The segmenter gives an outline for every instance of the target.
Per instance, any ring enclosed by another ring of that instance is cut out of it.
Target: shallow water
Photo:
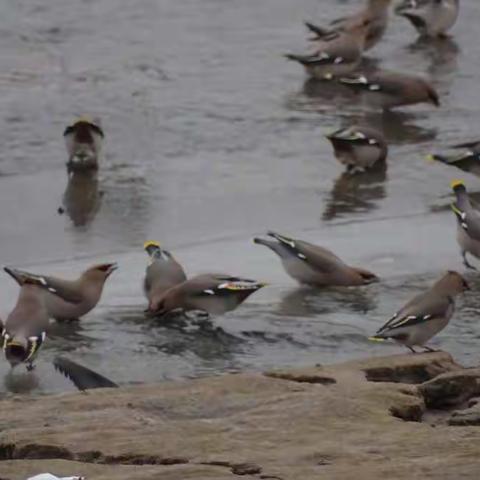
[[[0,262],[40,272],[73,276],[94,262],[116,260],[121,267],[108,282],[100,305],[77,325],[54,326],[37,363],[35,393],[73,389],[49,363],[59,352],[121,383],[150,382],[235,371],[331,362],[357,357],[401,352],[399,346],[370,344],[366,339],[402,303],[449,268],[463,270],[455,239],[455,221],[448,209],[450,178],[460,175],[447,167],[423,161],[426,153],[479,135],[478,85],[480,48],[475,33],[480,17],[477,0],[464,0],[453,38],[436,45],[417,43],[413,29],[403,19],[393,18],[384,42],[368,54],[383,67],[428,75],[441,93],[442,108],[424,105],[387,115],[371,112],[308,81],[299,67],[281,57],[283,52],[304,50],[306,33],[301,21],[329,19],[362,3],[358,1],[304,0],[221,1],[217,0],[85,0],[71,3],[58,0],[21,0],[3,5],[0,20],[0,197]],[[174,252],[190,274],[214,270],[261,279],[271,283],[234,312],[206,321],[156,321],[144,319],[141,283],[147,259],[141,247],[146,239],[157,239]],[[382,283],[367,288],[317,291],[295,285],[269,250],[252,244],[251,238],[270,229],[313,241],[333,249],[350,263],[367,267],[382,276]],[[383,129],[391,145],[387,171],[353,178],[344,175],[324,136],[330,130],[361,121]],[[62,130],[76,115],[85,113],[100,117],[106,134],[105,157],[97,180],[67,186]],[[431,343],[467,364],[476,364],[480,330],[477,324],[480,303],[475,292],[464,297],[450,326]],[[0,315],[4,318],[16,300],[17,288],[6,275],[0,278]],[[8,376],[8,364],[0,361],[0,391],[19,389],[19,380],[35,380]],[[477,190],[478,178],[462,173],[471,191]],[[65,193],[66,213],[58,214]],[[89,201],[78,202],[85,191]]]

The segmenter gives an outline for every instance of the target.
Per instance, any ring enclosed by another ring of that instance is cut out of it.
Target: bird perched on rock
[[[320,80],[329,80],[336,76],[349,74],[359,67],[362,58],[369,22],[364,22],[347,31],[332,32],[329,37],[321,40],[315,47],[315,53],[305,55],[287,54],[286,58],[296,61],[303,65],[310,76]]]
[[[52,295],[57,295],[56,290],[43,279],[36,276],[25,274],[20,278],[6,266],[5,271],[13,277],[20,284],[20,290],[16,305],[7,318],[3,326],[1,335],[3,342],[3,348],[6,358],[12,367],[24,362],[29,370],[33,369],[33,363],[46,337],[46,333],[49,323],[49,315],[46,307],[44,291],[48,291]]]
[[[308,29],[315,35],[312,40],[322,40],[329,37],[332,31],[348,31],[368,21],[368,27],[365,44],[365,50],[368,50],[375,46],[382,38],[386,30],[388,22],[388,12],[391,0],[368,0],[366,7],[360,11],[348,16],[337,19],[331,22],[327,28],[323,28],[309,22],[304,22]]]
[[[446,327],[454,312],[455,306],[455,297],[469,288],[468,284],[458,272],[449,271],[426,292],[416,296],[400,310],[392,316],[385,325],[378,330],[371,340],[380,341],[390,338],[405,346],[415,353],[414,346],[422,347],[429,351],[434,351],[425,345],[431,338]]]
[[[420,103],[430,103],[438,107],[440,105],[439,96],[431,84],[421,77],[393,72],[379,70],[368,74],[361,74],[353,76],[341,78],[340,83],[348,86],[364,95],[365,99],[370,106],[386,110],[401,106],[405,106]]]
[[[69,158],[67,164],[68,172],[94,170],[98,169],[98,163],[103,141],[104,134],[99,121],[95,121],[89,117],[79,117],[72,125],[67,126],[63,134]]]
[[[407,18],[417,30],[420,36],[427,37],[439,37],[446,36],[446,32],[454,25],[458,17],[459,11],[459,0],[403,0],[395,9],[396,14]]]
[[[187,280],[187,277],[182,266],[178,263],[170,252],[161,248],[159,243],[154,241],[147,241],[143,246],[150,258],[150,262],[146,269],[146,274],[144,280],[144,291],[150,303],[154,303],[156,298],[160,297],[166,290]]]
[[[335,156],[339,162],[346,166],[348,172],[363,171],[372,167],[379,162],[385,162],[388,152],[388,146],[382,133],[369,127],[357,126],[350,126],[352,127],[340,129],[326,136],[333,146]]]
[[[459,180],[455,180],[450,183],[457,200],[450,206],[457,217],[457,241],[460,247],[464,265],[468,268],[476,270],[476,268],[469,263],[465,254],[469,253],[480,260],[480,212],[473,207],[470,201],[464,182]]]
[[[9,272],[21,286],[24,278],[36,278],[40,282],[44,282],[53,288],[57,294],[53,295],[48,292],[45,293],[45,302],[47,311],[49,317],[59,320],[71,320],[78,319],[86,314],[94,308],[100,299],[104,285],[108,277],[119,267],[114,263],[106,263],[93,266],[84,271],[78,279],[74,280],[69,280],[48,276],[34,274],[11,268]]]
[[[253,280],[219,274],[208,273],[199,275],[171,288],[153,300],[150,304],[147,313],[151,315],[162,315],[177,310],[187,311],[198,310],[211,314],[221,314],[234,309],[240,305],[246,298],[266,285]]]
[[[323,287],[330,286],[356,286],[369,284],[379,280],[376,275],[364,269],[349,266],[329,250],[302,240],[297,240],[272,232],[267,233],[274,240],[268,240],[260,238],[254,238],[254,243],[266,246],[272,250],[279,256],[286,271],[289,275],[300,283]]]
[[[480,175],[480,140],[454,145],[449,148],[462,151],[459,152],[442,154],[433,154],[426,157],[430,160],[434,160],[449,165],[454,166],[462,170],[478,175]]]

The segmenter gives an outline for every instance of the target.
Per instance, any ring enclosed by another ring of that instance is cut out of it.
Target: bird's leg
[[[409,348],[410,351],[415,354],[418,353],[413,347],[407,345],[406,344],[407,348]]]
[[[462,254],[463,262],[466,268],[477,271],[477,268],[470,264],[467,259],[466,254],[467,253],[466,251],[462,251]]]
[[[438,352],[438,350],[432,348],[425,345],[423,347],[425,352],[432,352],[430,353]]]

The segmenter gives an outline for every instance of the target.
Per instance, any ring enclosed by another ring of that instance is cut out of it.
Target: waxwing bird
[[[356,171],[363,171],[373,167],[378,162],[385,162],[388,152],[388,146],[382,133],[369,127],[355,126],[340,129],[328,135],[327,138],[331,143],[334,149],[335,156],[339,162],[346,166],[348,171],[352,173]]]
[[[114,263],[106,263],[93,266],[82,273],[78,279],[74,280],[61,279],[56,277],[39,275],[30,273],[15,269],[10,269],[10,273],[17,281],[20,285],[25,276],[33,278],[37,278],[40,282],[44,282],[55,289],[57,295],[53,295],[48,292],[45,293],[45,301],[47,310],[49,317],[59,320],[69,320],[78,319],[86,314],[96,306],[101,297],[105,283],[109,276],[119,267]]]
[[[187,280],[187,277],[182,266],[178,263],[170,252],[161,248],[159,243],[154,241],[148,241],[144,243],[144,248],[150,258],[150,262],[146,269],[146,274],[144,280],[144,291],[146,296],[150,303],[154,303],[154,300],[162,295],[166,290]]]
[[[67,164],[67,168],[69,172],[94,170],[98,169],[98,163],[103,141],[104,134],[99,121],[95,121],[89,117],[81,117],[66,128],[63,134],[67,150],[69,156]]]
[[[360,11],[349,16],[337,19],[330,23],[327,28],[323,28],[309,22],[305,22],[306,27],[314,34],[313,41],[325,39],[334,31],[350,31],[360,24],[368,22],[368,30],[366,35],[365,50],[373,48],[382,38],[386,30],[388,22],[388,11],[392,0],[368,0],[366,7]]]
[[[454,25],[458,17],[459,11],[459,0],[405,0],[395,7],[395,13],[408,19],[416,29],[420,36],[425,37],[439,37],[446,36],[447,31]]]
[[[329,80],[337,76],[349,74],[359,67],[362,57],[368,25],[368,23],[360,24],[348,31],[332,32],[331,37],[327,40],[320,41],[317,45],[314,53],[305,55],[287,54],[286,58],[296,61],[305,67],[306,72],[312,77],[321,80]]]
[[[444,154],[433,154],[426,157],[430,160],[433,160],[456,167],[464,171],[472,173],[476,175],[480,175],[480,140],[454,145],[449,148],[457,151]]]
[[[330,251],[322,247],[300,240],[293,239],[273,232],[266,233],[274,240],[268,240],[260,238],[254,238],[254,243],[266,246],[272,250],[279,256],[286,271],[289,275],[300,283],[322,287],[333,286],[354,286],[365,285],[378,281],[378,277],[369,271],[347,265],[343,261]]]
[[[450,184],[457,199],[452,203],[451,207],[457,219],[457,241],[460,247],[464,265],[468,268],[476,270],[476,268],[469,263],[465,254],[469,253],[480,260],[480,212],[473,207],[468,195],[466,187],[463,181],[455,180]]]
[[[433,86],[422,77],[380,70],[369,74],[361,74],[353,76],[341,78],[340,83],[346,85],[363,94],[366,101],[370,106],[387,110],[401,106],[406,106],[421,103],[429,103],[438,107],[440,104],[439,97]]]
[[[187,311],[198,310],[211,314],[222,314],[236,308],[252,294],[266,285],[253,280],[219,274],[208,273],[199,275],[171,288],[150,303],[147,313],[151,315],[162,315],[177,310]]]
[[[429,351],[434,351],[425,345],[431,338],[446,327],[454,312],[455,306],[455,297],[470,288],[464,278],[457,272],[449,271],[426,292],[415,297],[389,319],[387,323],[370,339],[376,341],[382,341],[390,338],[409,348],[412,352],[416,353],[413,347],[417,346],[422,347]]]
[[[43,279],[25,274],[20,279],[6,266],[4,270],[20,284],[20,290],[16,305],[7,318],[3,326],[1,334],[5,356],[12,368],[22,363],[26,364],[28,370],[32,370],[34,361],[46,337],[46,333],[49,323],[49,317],[45,302],[44,290],[48,290],[53,296],[57,291]]]

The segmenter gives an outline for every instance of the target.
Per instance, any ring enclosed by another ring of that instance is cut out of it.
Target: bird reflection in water
[[[323,220],[330,220],[350,214],[355,213],[364,213],[377,208],[378,201],[386,197],[385,184],[387,167],[385,162],[381,162],[369,170],[358,174],[353,174],[346,172],[342,173],[336,180],[327,200],[325,210],[322,216]]]
[[[408,46],[408,50],[413,53],[421,55],[421,62],[428,65],[427,71],[432,80],[452,80],[457,70],[458,64],[458,56],[460,49],[457,43],[450,37],[441,37],[433,38],[419,37],[415,42]]]
[[[63,207],[59,209],[59,213],[66,212],[76,227],[81,227],[86,226],[93,220],[99,209],[102,195],[98,188],[99,184],[96,172],[92,171],[86,171],[84,172],[74,172],[69,175],[68,183],[63,198]]]
[[[308,78],[304,83],[300,92],[294,96],[294,109],[303,110],[324,110],[329,107],[336,110],[343,106],[351,105],[356,103],[358,99],[358,94],[346,86],[334,81],[323,81],[312,78]]]
[[[366,289],[362,288],[336,287],[321,289],[303,286],[290,291],[282,298],[276,311],[279,316],[289,316],[305,318],[315,317],[321,314],[331,314],[345,309],[363,314],[376,308],[376,304],[373,293]]]
[[[35,371],[29,371],[10,369],[4,378],[4,386],[6,390],[12,393],[18,394],[22,394],[29,393],[35,390],[39,387],[39,379]]]

